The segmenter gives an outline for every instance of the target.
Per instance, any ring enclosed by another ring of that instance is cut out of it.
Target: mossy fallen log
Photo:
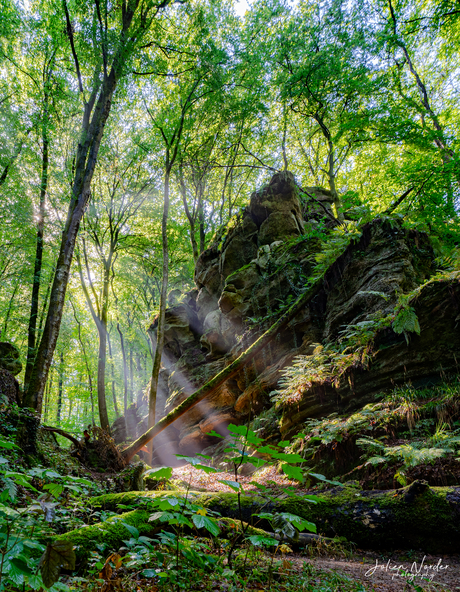
[[[162,530],[171,531],[167,523],[156,521],[148,521],[153,512],[145,509],[135,509],[112,517],[104,522],[82,527],[61,535],[57,536],[55,540],[63,540],[72,542],[79,563],[85,563],[93,551],[105,549],[102,554],[106,556],[113,552],[118,551],[132,535],[124,525],[127,524],[136,528],[140,536],[153,537]],[[266,531],[232,518],[224,517],[218,519],[221,538],[230,538],[244,529],[246,535],[267,535]],[[209,537],[209,532],[201,530],[193,532]]]
[[[424,481],[416,481],[408,487],[396,490],[378,491],[363,491],[356,485],[350,484],[319,493],[322,502],[316,504],[310,503],[304,495],[298,495],[269,502],[259,494],[246,494],[241,496],[241,518],[249,523],[254,522],[253,515],[261,511],[276,512],[289,512],[315,523],[319,534],[326,536],[341,536],[363,548],[393,549],[398,548],[420,549],[427,552],[452,552],[457,550],[460,543],[460,487],[429,487]],[[240,517],[236,493],[206,492],[189,492],[193,497],[193,503],[218,512],[223,516],[235,519]],[[166,494],[163,492],[132,492],[121,494],[110,494],[91,499],[93,504],[116,511],[119,505],[134,507],[143,501],[148,512],[148,498]],[[185,493],[179,491],[166,493],[179,496]],[[256,525],[267,528],[263,522]]]

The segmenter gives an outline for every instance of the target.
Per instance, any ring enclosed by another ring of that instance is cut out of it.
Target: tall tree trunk
[[[130,344],[129,351],[129,361],[130,383],[130,403],[134,403],[134,384],[133,377],[134,373],[133,364],[133,352],[132,347]]]
[[[41,415],[42,400],[50,365],[53,357],[60,329],[71,265],[80,224],[90,197],[91,183],[104,130],[112,105],[112,98],[126,57],[124,44],[126,35],[137,7],[137,2],[132,2],[123,14],[123,30],[119,48],[115,55],[110,73],[105,78],[99,91],[97,84],[90,98],[85,104],[80,139],[77,149],[75,171],[67,217],[63,231],[50,298],[50,302],[42,336],[37,351],[27,391],[24,396],[24,406],[33,408]]]
[[[334,200],[335,212],[337,219],[342,222],[344,221],[344,216],[342,210],[342,203],[337,191],[336,184],[335,155],[335,149],[332,137],[330,132],[322,117],[319,113],[316,113],[314,117],[318,124],[327,143],[327,168],[325,171],[327,178],[329,187]]]
[[[93,387],[92,378],[85,346],[82,338],[81,331],[81,324],[77,316],[75,307],[71,299],[70,300],[73,310],[75,320],[77,324],[78,330],[78,338],[83,355],[85,363],[87,374],[90,394],[90,398],[92,414],[92,424],[95,425],[94,403],[93,394]]]
[[[98,323],[99,343],[97,388],[99,413],[101,428],[110,433],[110,427],[108,417],[105,388],[105,375],[106,365],[107,343],[107,321],[108,305],[109,283],[109,277],[111,261],[110,259],[104,269],[103,291],[100,322]]]
[[[156,344],[151,377],[149,395],[149,428],[155,425],[157,394],[158,385],[164,341],[165,315],[167,300],[168,272],[169,262],[168,242],[167,229],[169,210],[169,193],[170,173],[169,150],[167,150],[165,175],[164,182],[164,197],[162,221],[162,253],[163,257],[162,272],[162,281],[160,297],[160,307],[158,319]],[[151,455],[153,451],[153,442],[148,449]]]
[[[117,418],[120,416],[118,406],[116,395],[115,373],[114,370],[114,362],[113,357],[110,337],[110,333],[107,331],[107,338],[109,351],[109,355],[111,362],[110,367],[111,365],[111,379],[112,395],[115,413]]]
[[[136,368],[138,379],[138,384],[141,385],[143,384],[143,371],[141,363],[141,355],[137,353],[136,358]],[[142,386],[139,386],[137,393],[136,399],[137,403],[137,406],[140,406],[142,402],[143,391],[142,390]]]
[[[47,128],[48,124],[48,94],[45,92],[45,98],[44,119],[42,137],[42,165],[39,206],[37,226],[36,249],[32,290],[31,307],[28,330],[28,344],[26,365],[24,383],[24,391],[27,392],[28,386],[32,371],[35,357],[36,331],[39,303],[39,296],[41,277],[43,254],[44,221],[45,215],[45,203],[48,184],[49,148],[49,141]]]
[[[52,387],[54,366],[51,366],[49,377],[47,382],[47,386],[45,392],[45,396],[44,419],[44,424],[45,422],[46,424],[49,413],[50,403],[50,398]]]
[[[98,352],[98,363],[97,386],[98,406],[101,428],[110,433],[110,430],[105,393],[105,376],[106,360],[107,338],[107,317],[109,285],[109,276],[112,257],[112,251],[109,256],[108,260],[104,262],[104,272],[102,296],[100,306],[98,303],[95,290],[91,278],[91,273],[88,260],[85,241],[83,239],[83,250],[87,274],[89,281],[90,288],[96,300],[96,309],[93,303],[83,275],[82,265],[79,254],[77,252],[78,269],[81,283],[85,298],[98,332],[98,339],[99,343]]]
[[[128,403],[128,383],[127,368],[126,353],[124,343],[124,339],[122,331],[121,331],[119,323],[117,323],[117,328],[120,338],[120,342],[122,354],[123,364],[124,389],[124,414],[126,418]]]
[[[59,426],[61,415],[62,406],[63,384],[64,360],[63,351],[61,351],[60,356],[60,361],[58,373],[58,394],[57,405],[56,422]]]
[[[13,291],[12,295],[9,301],[5,317],[2,328],[1,335],[1,340],[4,340],[6,338],[8,325],[14,300],[15,300],[16,294],[18,290],[21,283],[22,277],[22,273],[18,279]]]
[[[199,256],[198,246],[195,235],[195,219],[189,209],[188,205],[186,188],[182,165],[179,165],[179,186],[183,204],[186,215],[189,222],[190,228],[190,238],[194,260],[195,264]]]

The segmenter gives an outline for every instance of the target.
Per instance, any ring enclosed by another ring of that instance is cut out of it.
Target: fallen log
[[[280,499],[270,500],[257,493],[240,495],[241,514],[236,493],[215,492],[189,492],[188,497],[193,503],[217,512],[222,516],[235,520],[242,520],[264,530],[271,530],[268,522],[259,520],[254,515],[263,511],[275,513],[285,512],[297,515],[316,524],[317,534],[323,537],[344,537],[361,548],[374,549],[418,549],[424,552],[457,552],[460,542],[460,487],[429,487],[425,481],[416,481],[403,489],[364,491],[352,483],[316,494],[322,499],[317,503],[311,503],[306,495],[295,495]],[[158,526],[148,521],[148,517],[154,510],[154,504],[149,505],[149,500],[169,495],[176,497],[185,496],[185,491],[164,492],[151,491],[102,495],[90,500],[92,505],[108,510],[121,511],[138,506],[142,500],[142,508],[127,513],[137,528],[141,523],[143,534],[158,532]],[[111,541],[111,550],[117,550],[117,546],[126,536],[126,531],[120,525],[120,520],[114,520],[114,527],[104,522],[104,537]],[[77,544],[84,538],[91,538],[98,529],[96,524],[91,531],[85,531],[85,527],[61,536]],[[306,543],[314,537],[306,536]]]
[[[319,277],[269,329],[235,360],[205,384],[188,397],[129,446],[121,452],[125,463],[129,462],[133,456],[155,437],[180,417],[208,396],[214,393],[222,384],[235,375],[260,351],[276,336],[278,332],[288,324],[295,316],[317,293],[321,286],[323,278]]]

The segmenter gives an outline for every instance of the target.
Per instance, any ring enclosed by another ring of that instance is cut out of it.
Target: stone
[[[8,342],[0,342],[0,367],[6,370],[15,376],[21,372],[22,368],[22,364],[20,360],[20,353],[17,347],[12,344]]]

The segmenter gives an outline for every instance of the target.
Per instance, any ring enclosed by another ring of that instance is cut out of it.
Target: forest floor
[[[381,550],[377,552],[362,550],[346,545],[337,547],[311,549],[311,557],[303,555],[286,556],[294,569],[302,569],[303,564],[308,563],[313,569],[312,576],[313,580],[317,569],[317,577],[321,579],[321,572],[336,572],[362,584],[370,592],[404,592],[412,590],[419,592],[449,592],[460,591],[460,555],[431,555],[421,551]],[[209,491],[228,491],[228,487],[219,481],[230,477],[228,472],[207,474],[191,465],[174,468],[172,479],[177,479],[190,484],[191,489],[201,489]],[[257,483],[264,486],[271,485],[274,489],[293,485],[299,493],[307,490],[296,482],[289,480],[274,467],[274,465],[257,472]],[[255,474],[237,477],[245,491],[257,490],[254,480]],[[340,592],[340,585],[336,590]]]

